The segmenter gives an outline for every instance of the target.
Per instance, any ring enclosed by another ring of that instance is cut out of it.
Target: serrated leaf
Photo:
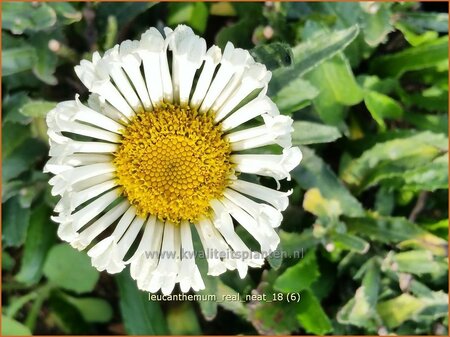
[[[376,307],[380,285],[380,267],[373,259],[368,261],[368,265],[366,267],[365,274],[360,287],[356,291],[354,297],[349,300],[341,310],[337,313],[337,320],[342,324],[352,324],[361,327],[372,328],[375,324]]]
[[[439,269],[439,265],[434,259],[433,255],[430,251],[424,250],[410,250],[412,251],[401,252],[390,255],[386,258],[385,263],[392,266],[397,272],[410,273],[418,275],[429,273],[436,273]]]
[[[10,30],[14,34],[22,34],[25,30],[37,31],[52,27],[56,22],[56,13],[47,3],[11,2],[4,2],[2,6],[2,28]]]
[[[332,331],[332,327],[331,322],[321,306],[320,303],[310,290],[306,290],[301,293],[301,299],[299,303],[298,313],[297,311],[296,317],[303,329],[310,333],[317,335],[324,335]]]
[[[434,41],[414,47],[405,50],[397,53],[378,57],[371,63],[371,71],[385,77],[399,77],[407,71],[418,70],[438,66],[440,62],[447,62],[448,58],[448,36],[444,36]]]
[[[294,131],[292,134],[292,141],[293,145],[305,145],[321,143],[325,143],[332,142],[341,137],[342,135],[338,128],[331,126],[323,124],[313,122],[301,121],[295,121],[293,124]]]
[[[52,248],[49,252],[43,268],[44,275],[53,283],[64,289],[76,292],[77,293],[85,293],[93,290],[99,278],[99,272],[93,267],[92,267],[90,258],[83,252],[78,251],[67,244],[59,244],[52,247]]]
[[[285,270],[276,280],[274,285],[274,289],[287,293],[292,292],[299,292],[306,289],[309,289],[312,284],[318,279],[320,275],[314,249],[306,254],[306,256],[293,266]]]
[[[411,295],[404,293],[399,296],[389,300],[381,302],[377,306],[377,311],[381,317],[383,321],[388,328],[395,328],[402,324],[406,320],[410,319],[423,308],[425,302]]]
[[[443,134],[436,134],[429,132],[420,132],[410,137],[381,142],[366,151],[358,158],[351,161],[341,173],[342,180],[359,191],[364,190],[386,179],[393,178],[402,178],[406,170],[423,166],[447,151],[448,148],[447,139]]]
[[[313,151],[305,147],[302,147],[303,158],[301,164],[291,172],[292,176],[303,189],[310,189],[315,187],[319,189],[323,197],[327,199],[333,199],[338,201],[343,214],[353,216],[364,215],[363,209],[358,200],[354,198],[342,183],[336,176],[329,166],[325,164],[321,158],[315,155]]]
[[[302,76],[309,71],[313,69],[326,60],[332,57],[337,53],[345,49],[355,38],[359,32],[359,28],[355,25],[347,29],[331,32],[333,33],[324,33],[317,37],[300,44],[293,48],[294,61],[293,66],[286,68],[281,68],[274,71],[272,79],[269,86],[269,93],[274,96],[284,87],[294,80]]]
[[[337,107],[344,106],[350,106],[359,103],[363,98],[363,93],[356,81],[347,59],[342,54],[338,54],[325,62],[307,74],[306,77],[314,86],[320,88],[320,94],[313,100],[313,104],[321,119],[328,124],[337,125],[343,121],[345,109]]]

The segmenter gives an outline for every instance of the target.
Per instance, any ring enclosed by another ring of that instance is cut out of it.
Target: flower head
[[[87,106],[76,100],[59,103],[47,116],[51,158],[44,169],[54,174],[50,181],[53,195],[61,196],[52,219],[59,223],[58,235],[79,250],[89,248],[88,253],[97,269],[113,273],[121,272],[130,263],[130,273],[142,290],[169,294],[178,282],[182,292],[204,289],[202,277],[196,264],[191,230],[195,227],[206,254],[209,275],[219,275],[228,270],[237,270],[241,278],[245,277],[249,267],[260,267],[264,261],[262,255],[252,251],[236,233],[234,226],[239,224],[253,236],[265,254],[277,249],[279,238],[275,229],[279,226],[291,192],[280,192],[239,178],[240,173],[256,174],[281,179],[290,179],[290,172],[301,160],[301,150],[291,147],[292,118],[280,115],[277,107],[266,94],[271,74],[264,65],[256,63],[248,51],[227,44],[223,53],[216,45],[207,49],[206,42],[186,26],[180,25],[174,30],[164,28],[165,37],[153,27],[143,34],[140,41],[125,41],[105,53],[103,57],[94,52],[92,62],[84,60],[74,70],[91,93]],[[252,149],[276,143],[283,148],[282,154],[250,154]],[[259,116],[262,125],[234,129]]]

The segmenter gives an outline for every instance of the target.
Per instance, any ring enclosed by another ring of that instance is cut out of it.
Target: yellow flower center
[[[214,114],[203,114],[194,109],[164,103],[152,111],[142,111],[136,114],[122,133],[122,140],[114,160],[118,182],[123,188],[124,194],[137,209],[138,215],[145,216],[151,214],[162,220],[168,220],[177,224],[184,220],[195,221],[204,216],[209,216],[210,212],[209,201],[220,196],[228,184],[228,179],[233,170],[230,160],[231,149],[229,143],[222,136],[221,126],[214,124]]]

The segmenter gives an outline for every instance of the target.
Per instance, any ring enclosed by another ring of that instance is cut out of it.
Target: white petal
[[[273,235],[267,236],[265,232],[259,227],[257,222],[250,214],[245,211],[239,206],[227,198],[223,198],[220,202],[222,202],[224,206],[228,211],[241,225],[243,227],[257,240],[261,247],[261,252],[267,253],[275,250],[279,243],[279,238],[277,234]]]
[[[252,183],[242,180],[234,180],[230,187],[235,190],[253,197],[264,201],[272,205],[281,211],[285,210],[289,204],[289,200],[288,196],[292,195],[292,189],[287,192],[282,192],[260,185]]]
[[[222,122],[222,129],[225,131],[232,129],[262,114],[267,113],[272,116],[279,115],[279,110],[269,97],[265,96],[266,88],[260,94],[260,95],[234,112],[229,116]],[[216,122],[220,122],[219,121],[216,117]]]
[[[205,56],[205,61],[199,78],[197,82],[196,87],[190,102],[190,107],[197,109],[202,102],[209,88],[217,65],[219,64],[221,56],[221,51],[219,47],[214,45],[210,47]]]
[[[140,45],[139,41],[135,41],[125,40],[120,45],[119,54],[122,62],[122,66],[126,73],[130,79],[143,105],[146,110],[152,110],[152,105],[144,79],[141,73],[140,66],[142,61],[138,54],[138,50],[140,49]]]
[[[238,205],[253,217],[258,223],[262,231],[268,229],[269,233],[272,233],[272,229],[280,226],[282,220],[282,216],[280,211],[273,207],[269,205],[265,204],[259,204],[236,191],[227,188],[224,192],[224,196]]]
[[[93,61],[91,62],[84,60],[79,65],[74,68],[77,75],[86,87],[92,92],[100,95],[123,114],[128,117],[134,116],[134,111],[116,88],[109,80],[108,67],[108,63],[101,59],[97,51],[93,56]]]
[[[49,180],[49,184],[53,186],[52,191],[52,195],[61,195],[63,192],[72,190],[72,185],[74,184],[90,178],[103,175],[107,173],[115,172],[115,167],[110,163],[100,163],[78,167],[65,171],[55,176]]]
[[[72,242],[72,246],[80,250],[85,249],[95,238],[112,225],[112,223],[120,217],[124,218],[124,214],[129,207],[129,203],[125,200],[120,203],[82,231],[76,240]]]
[[[292,145],[290,133],[293,131],[292,125],[293,121],[289,116],[279,115],[273,117],[267,114],[261,115],[264,119],[265,125],[242,130],[228,135],[226,137],[231,143],[233,151],[238,151],[250,149],[272,144],[278,144],[284,148],[288,148]]]
[[[98,243],[86,253],[91,257],[92,264],[97,270],[102,271],[106,270],[108,273],[113,274],[121,272],[125,267],[125,265],[119,255],[117,248],[117,243],[115,242],[113,237],[107,237]]]
[[[180,242],[179,227],[169,222],[166,222],[164,228],[164,232],[159,262],[157,267],[152,274],[148,289],[151,292],[155,292],[160,289],[166,295],[171,293],[175,285],[179,269],[180,257]]]
[[[243,68],[247,66],[248,62],[252,59],[248,51],[239,48],[235,48],[231,42],[228,42],[223,53],[219,69],[211,84],[209,89],[200,107],[200,112],[207,112],[212,106],[231,79],[235,73],[239,73]]]
[[[153,27],[142,34],[138,51],[137,51],[143,61],[145,78],[148,90],[153,106],[157,106],[162,102],[164,97],[163,84],[161,59],[166,58],[167,60],[164,39],[156,28]]]
[[[208,264],[208,275],[217,276],[223,273],[228,269],[233,269],[231,265],[227,265],[226,262],[221,260],[220,256],[221,252],[226,254],[229,249],[227,245],[221,236],[213,226],[210,220],[206,218],[203,218],[195,225],[203,246],[207,260]]]
[[[255,90],[264,88],[268,83],[271,77],[271,72],[267,70],[265,66],[259,63],[253,63],[244,72],[238,84],[234,90],[220,102],[217,105],[217,110],[213,106],[213,108],[217,113],[216,120],[222,120],[226,116],[241,102]]]
[[[236,171],[247,173],[273,177],[274,179],[279,180],[287,178],[289,180],[291,179],[289,172],[295,168],[300,162],[302,158],[302,153],[298,147],[293,147],[295,148],[284,149],[282,155],[268,155],[260,154],[256,155],[248,154],[231,155],[231,161],[237,164],[236,167]]]

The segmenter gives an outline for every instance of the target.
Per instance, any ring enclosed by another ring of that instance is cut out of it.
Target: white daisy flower
[[[50,181],[53,195],[61,196],[52,219],[59,224],[58,235],[79,250],[87,249],[93,265],[100,271],[119,273],[129,263],[131,273],[139,288],[145,291],[171,293],[178,282],[182,292],[202,290],[205,286],[196,263],[191,232],[194,227],[200,238],[207,261],[209,275],[219,275],[228,270],[237,270],[242,279],[246,276],[248,267],[261,267],[264,262],[263,255],[252,251],[235,232],[235,225],[240,225],[254,237],[265,255],[275,250],[280,241],[276,231],[282,220],[281,211],[286,209],[291,191],[282,192],[239,179],[239,173],[257,174],[278,180],[291,178],[289,172],[299,164],[302,156],[299,148],[291,146],[292,118],[279,115],[277,107],[266,94],[271,72],[252,58],[248,51],[227,44],[223,53],[216,45],[207,49],[206,42],[186,26],[180,25],[174,30],[164,28],[165,37],[153,27],[143,34],[140,41],[126,41],[107,51],[103,57],[94,52],[92,62],[84,60],[74,70],[91,93],[87,106],[77,99],[58,104],[47,116],[51,158],[44,169],[54,174]],[[282,154],[250,154],[252,149],[276,143],[283,148]],[[262,116],[260,126],[234,129],[257,116]]]

